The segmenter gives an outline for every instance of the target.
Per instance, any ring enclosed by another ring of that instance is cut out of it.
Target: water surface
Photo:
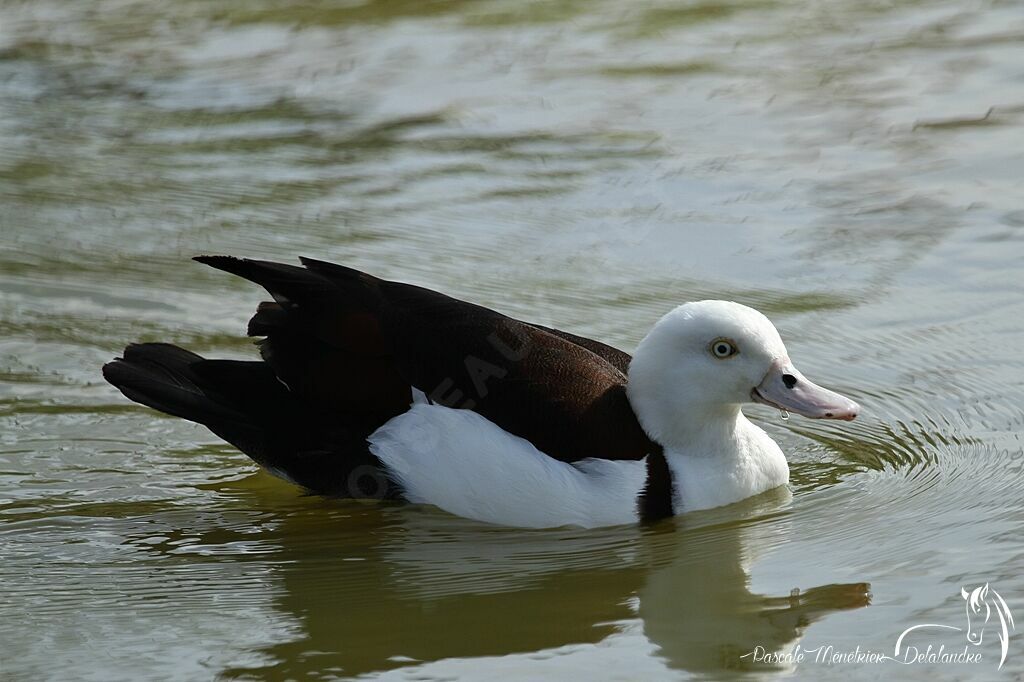
[[[495,679],[675,679],[792,674],[804,679],[1008,679],[1024,674],[1024,650],[1014,638],[1002,670],[991,624],[977,665],[766,664],[740,658],[755,647],[890,651],[899,632],[922,621],[965,626],[960,588],[989,583],[1023,619],[1024,237],[1024,6],[1016,2],[597,1],[369,2],[14,0],[0,4],[0,613],[0,671],[5,679]],[[792,489],[644,529],[521,531],[483,526],[429,509],[319,499],[271,478],[204,429],[133,405],[100,379],[99,367],[130,341],[171,341],[212,356],[253,357],[243,326],[261,294],[246,284],[187,261],[206,252],[289,260],[307,254],[430,287],[631,350],[661,313],[686,300],[716,296],[755,305],[777,321],[795,361],[809,377],[859,400],[865,413],[851,425],[788,420],[757,406],[747,410],[782,444],[792,463]],[[932,632],[918,642],[962,649],[963,634]]]

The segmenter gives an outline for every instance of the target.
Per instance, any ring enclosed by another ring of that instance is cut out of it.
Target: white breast
[[[749,497],[787,484],[789,477],[788,463],[779,446],[762,430],[740,415],[735,424],[735,431],[726,439],[696,439],[692,447],[685,450],[665,449],[666,460],[672,473],[675,489],[675,512],[679,513],[711,508],[734,503]]]
[[[538,528],[571,525],[589,528],[637,522],[637,498],[646,482],[646,461],[618,461],[587,459],[570,465],[547,456],[527,441],[507,432],[475,412],[419,403],[389,421],[369,436],[370,451],[384,463],[390,477],[403,487],[406,498],[413,502],[433,504],[453,514],[495,524]]]

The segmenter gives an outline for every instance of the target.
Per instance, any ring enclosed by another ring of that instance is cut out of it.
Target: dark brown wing
[[[420,287],[378,279],[354,269],[304,258],[302,267],[224,257],[201,257],[197,260],[263,285],[276,301],[262,305],[250,324],[250,334],[266,336],[261,346],[264,359],[287,386],[309,403],[365,423],[367,432],[408,408],[413,386],[437,403],[476,411],[509,432],[527,439],[548,455],[568,462],[591,457],[614,459],[640,459],[655,449],[637,421],[624,391],[629,355],[598,342],[516,320],[494,311]]]
[[[594,353],[605,360],[621,372],[624,377],[628,374],[628,368],[632,358],[628,353],[603,343],[584,337],[560,330],[539,325],[531,324],[531,326],[559,337],[584,348]]]

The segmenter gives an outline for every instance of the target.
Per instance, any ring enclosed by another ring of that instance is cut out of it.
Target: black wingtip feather
[[[230,256],[202,255],[192,258],[196,261],[220,270],[234,274],[264,287],[280,304],[281,300],[336,291],[334,285],[324,276],[302,266],[252,259],[242,259]]]
[[[308,270],[321,275],[345,279],[360,278],[366,280],[372,279],[371,276],[359,270],[337,264],[302,256],[298,259]]]
[[[193,257],[191,260],[214,267],[219,267],[220,262],[229,261],[235,261],[240,260],[232,256],[218,255],[202,254]]]
[[[307,275],[326,275],[338,277],[356,277],[369,278],[370,276],[359,270],[338,264],[302,256],[298,258],[304,268],[289,264],[223,255],[196,255],[192,260],[217,269],[241,276],[254,282],[253,275],[262,272],[288,273],[294,275],[303,271]]]
[[[199,255],[192,258],[196,262],[249,279],[248,273],[250,270],[248,259],[241,259],[233,256],[219,255]]]
[[[248,323],[247,336],[266,336],[277,331],[285,329],[288,325],[289,319],[287,312],[276,302],[262,302],[257,306],[257,311]]]

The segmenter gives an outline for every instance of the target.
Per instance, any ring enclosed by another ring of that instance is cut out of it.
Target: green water
[[[801,679],[1012,679],[1024,675],[1024,644],[1011,637],[1002,670],[995,614],[986,627],[978,663],[758,663],[741,656],[752,650],[864,649],[891,654],[900,632],[921,622],[966,627],[961,589],[989,583],[1024,620],[1024,186],[1024,6],[1018,2],[662,1],[611,2],[178,0],[4,0],[0,5],[0,671],[3,680],[254,679],[697,679],[795,675]],[[221,357],[253,357],[243,326],[261,294],[245,283],[192,263],[189,256],[212,252],[290,260],[306,254],[423,285],[631,350],[658,316],[686,299],[727,297],[758,307],[775,320],[804,374],[861,402],[863,417],[848,425],[789,419],[757,406],[747,410],[781,443],[792,464],[791,490],[644,529],[524,531],[483,526],[431,509],[319,499],[271,478],[204,429],[133,405],[100,379],[99,366],[132,340],[169,341]],[[933,629],[909,635],[916,646],[967,647],[963,632]]]

